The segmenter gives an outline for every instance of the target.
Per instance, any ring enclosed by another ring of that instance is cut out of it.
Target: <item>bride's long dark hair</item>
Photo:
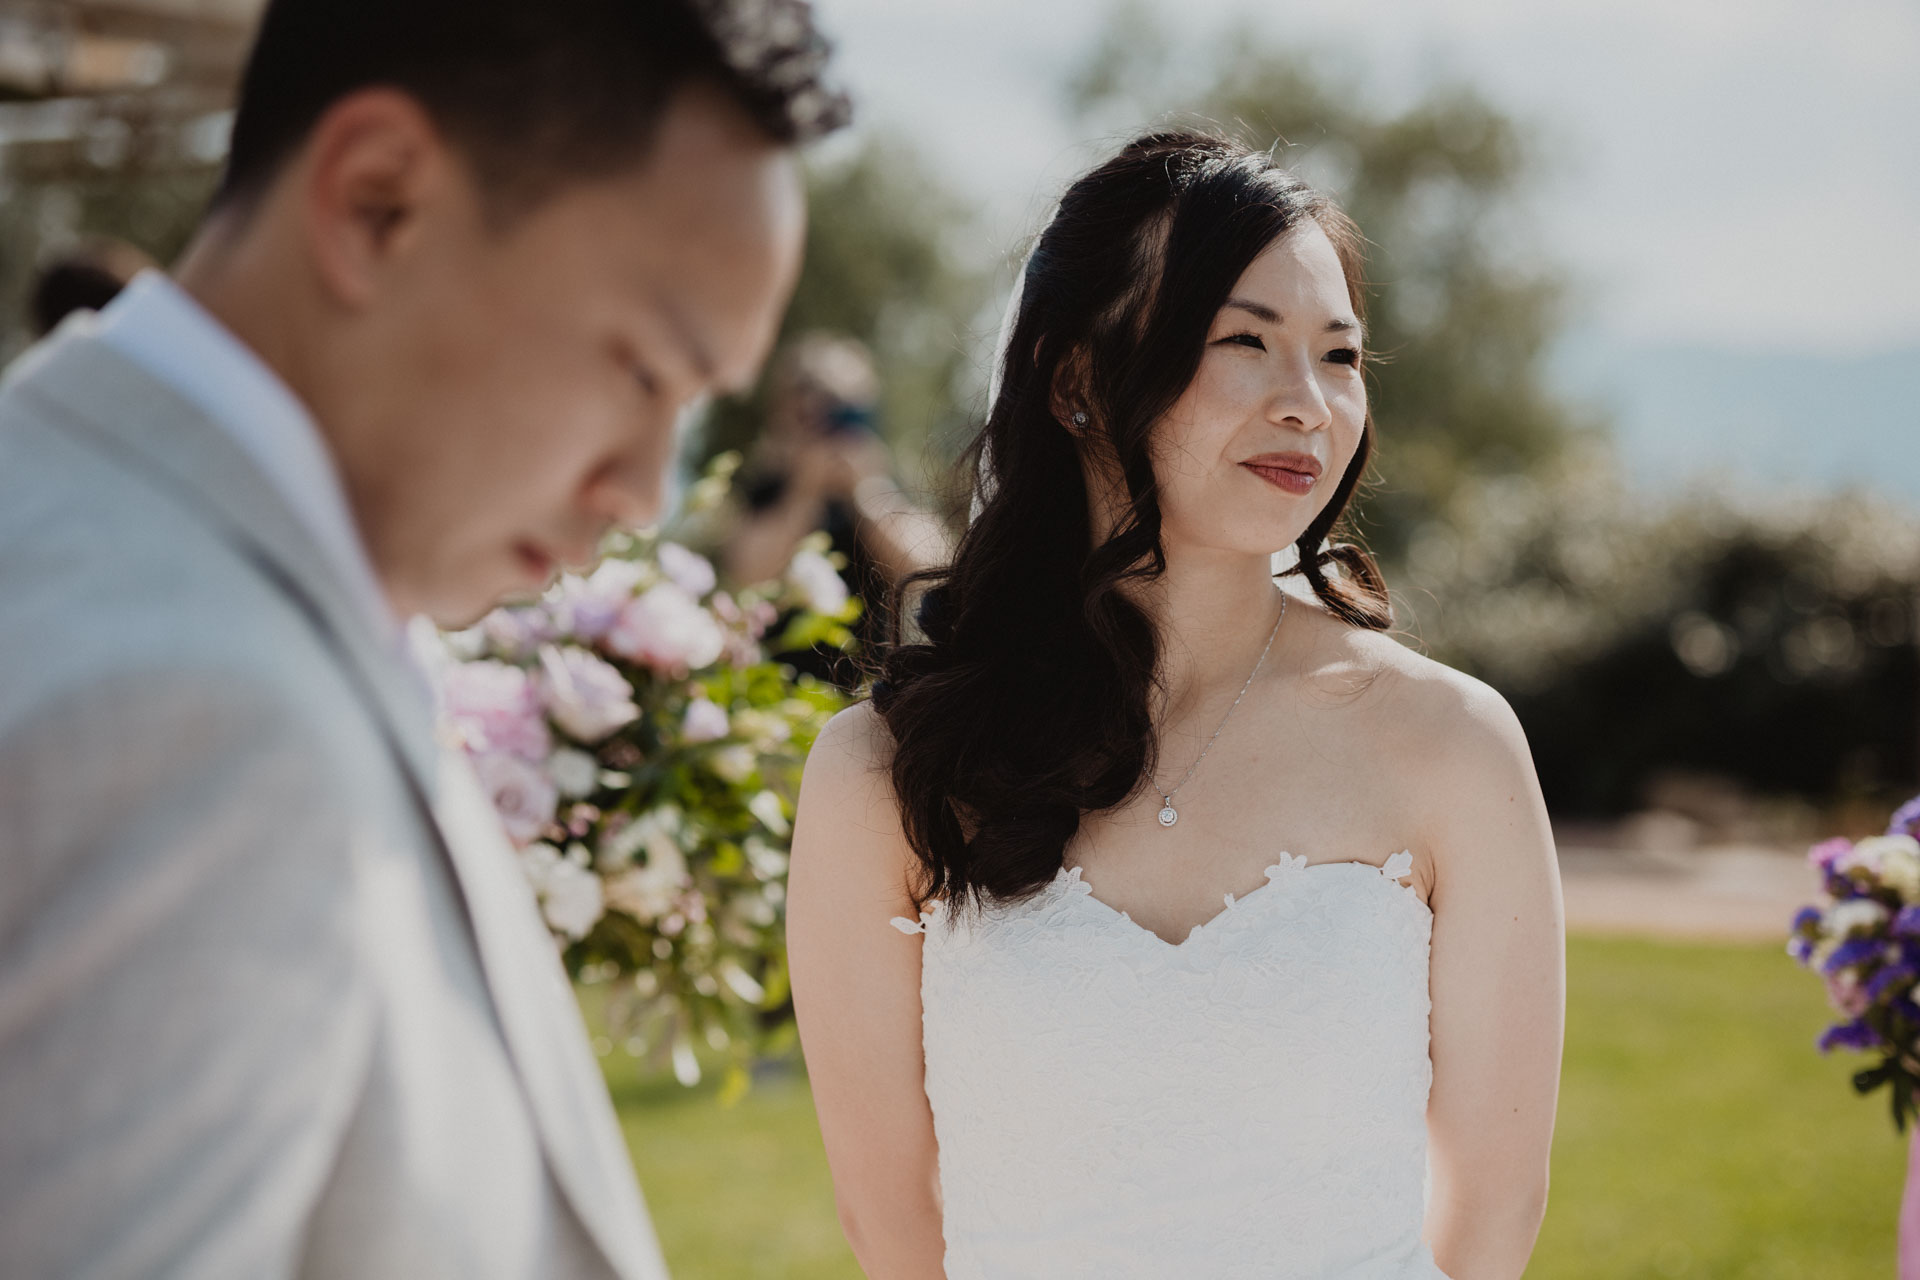
[[[1165,571],[1149,432],[1196,375],[1209,327],[1244,270],[1276,237],[1312,218],[1326,231],[1340,256],[1355,312],[1363,312],[1361,236],[1346,215],[1263,152],[1209,134],[1176,130],[1143,135],[1069,188],[1030,255],[988,418],[962,460],[975,477],[977,510],[950,565],[913,575],[897,587],[871,698],[892,737],[890,769],[905,834],[921,866],[915,894],[964,906],[1026,897],[1053,879],[1083,813],[1108,809],[1136,796],[1152,774],[1156,748],[1149,702],[1156,685],[1159,641],[1149,616],[1119,588]],[[1356,626],[1386,630],[1392,620],[1384,584],[1371,556],[1356,545],[1321,546],[1343,516],[1370,456],[1373,426],[1369,416],[1353,459],[1321,513],[1298,539],[1298,571],[1328,611]],[[1110,537],[1093,547],[1088,494],[1074,437],[1055,413],[1066,386],[1105,438],[1099,444],[1125,483],[1127,506]],[[915,614],[925,642],[903,642],[900,601],[922,581],[930,582]]]

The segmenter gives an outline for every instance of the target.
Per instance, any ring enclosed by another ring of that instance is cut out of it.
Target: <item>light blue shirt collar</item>
[[[165,274],[152,269],[141,272],[101,313],[95,332],[100,340],[187,399],[233,439],[263,473],[336,568],[389,648],[403,646],[402,627],[381,587],[351,513],[333,455],[307,407],[259,357]]]

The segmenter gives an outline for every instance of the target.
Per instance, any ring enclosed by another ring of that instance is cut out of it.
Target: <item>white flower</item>
[[[795,553],[788,567],[786,576],[799,591],[806,608],[814,612],[837,616],[846,606],[849,594],[846,584],[824,555],[814,550],[803,548]]]
[[[717,704],[706,698],[695,698],[689,702],[683,721],[681,733],[685,743],[694,744],[716,740],[727,736],[731,728],[727,712]]]
[[[699,598],[713,590],[717,583],[717,577],[713,566],[707,558],[676,543],[664,541],[657,546],[656,553],[661,569],[667,577],[690,595]]]
[[[646,859],[644,864],[629,867],[608,879],[606,889],[608,903],[643,923],[649,923],[672,910],[679,895],[686,887],[690,879],[685,858],[678,844],[662,825],[637,823],[629,831],[640,827]]]
[[[517,661],[522,660],[551,635],[551,622],[537,609],[501,608],[491,612],[477,624],[478,629],[495,652]]]
[[[1871,898],[1853,898],[1836,904],[1827,913],[1827,928],[1832,937],[1844,938],[1856,930],[1871,931],[1888,921],[1889,913],[1883,905]]]
[[[613,652],[675,677],[712,664],[725,652],[726,634],[707,609],[675,582],[659,582],[625,605],[606,638]]]
[[[712,772],[723,780],[736,785],[745,781],[753,772],[758,764],[758,758],[750,746],[742,743],[735,743],[719,749],[709,756],[707,762]]]
[[[474,758],[475,771],[501,819],[503,826],[516,845],[524,845],[536,838],[553,819],[558,801],[558,790],[541,768],[514,755],[502,752],[486,752]]]
[[[575,646],[560,647],[548,645],[539,650],[542,666],[540,686],[549,715],[564,731],[585,742],[595,742],[636,719],[640,711],[633,699],[633,688],[616,669],[596,655]]]
[[[788,868],[790,856],[786,851],[778,848],[757,834],[747,835],[742,844],[749,865],[756,877],[762,880],[772,881],[785,874]]]
[[[536,842],[521,852],[522,865],[549,925],[556,931],[572,939],[583,938],[605,912],[605,895],[599,878],[574,859],[563,856],[550,844]]]
[[[1895,890],[1905,902],[1920,901],[1920,843],[1909,837],[1895,837],[1896,843],[1883,852],[1880,876],[1883,884]]]
[[[1865,838],[1857,841],[1851,850],[1835,861],[1834,869],[1841,872],[1864,869],[1878,876],[1886,876],[1889,859],[1894,859],[1914,868],[1914,877],[1920,880],[1920,841],[1909,835],[1884,835]]]
[[[761,751],[772,751],[791,738],[792,725],[785,717],[775,712],[757,709],[746,709],[737,713],[734,718],[734,730]]]
[[[747,802],[747,809],[776,836],[784,837],[790,833],[790,827],[778,795],[771,791],[761,790],[753,795]]]
[[[595,790],[600,772],[598,761],[589,753],[573,748],[562,748],[549,757],[546,766],[547,773],[561,795],[573,798],[586,797]]]

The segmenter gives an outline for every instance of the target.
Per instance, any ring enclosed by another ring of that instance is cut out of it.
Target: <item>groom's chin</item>
[[[498,606],[536,601],[545,584],[532,582],[529,575],[493,564],[491,572],[456,575],[437,575],[430,581],[408,584],[411,589],[393,592],[396,610],[402,617],[422,615],[444,630],[460,630],[475,624]]]

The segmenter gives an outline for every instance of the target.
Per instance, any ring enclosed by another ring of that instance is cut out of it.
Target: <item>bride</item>
[[[1070,187],[1027,262],[987,422],[974,448],[975,518],[916,612],[923,642],[894,641],[871,699],[835,716],[808,760],[793,838],[788,927],[793,996],[844,1232],[875,1280],[1087,1277],[1492,1280],[1521,1276],[1543,1215],[1561,1047],[1564,963],[1559,884],[1547,818],[1520,725],[1498,693],[1395,642],[1384,584],[1364,550],[1328,545],[1371,452],[1358,231],[1269,155],[1200,133],[1144,135]],[[1301,557],[1276,577],[1276,550]]]

